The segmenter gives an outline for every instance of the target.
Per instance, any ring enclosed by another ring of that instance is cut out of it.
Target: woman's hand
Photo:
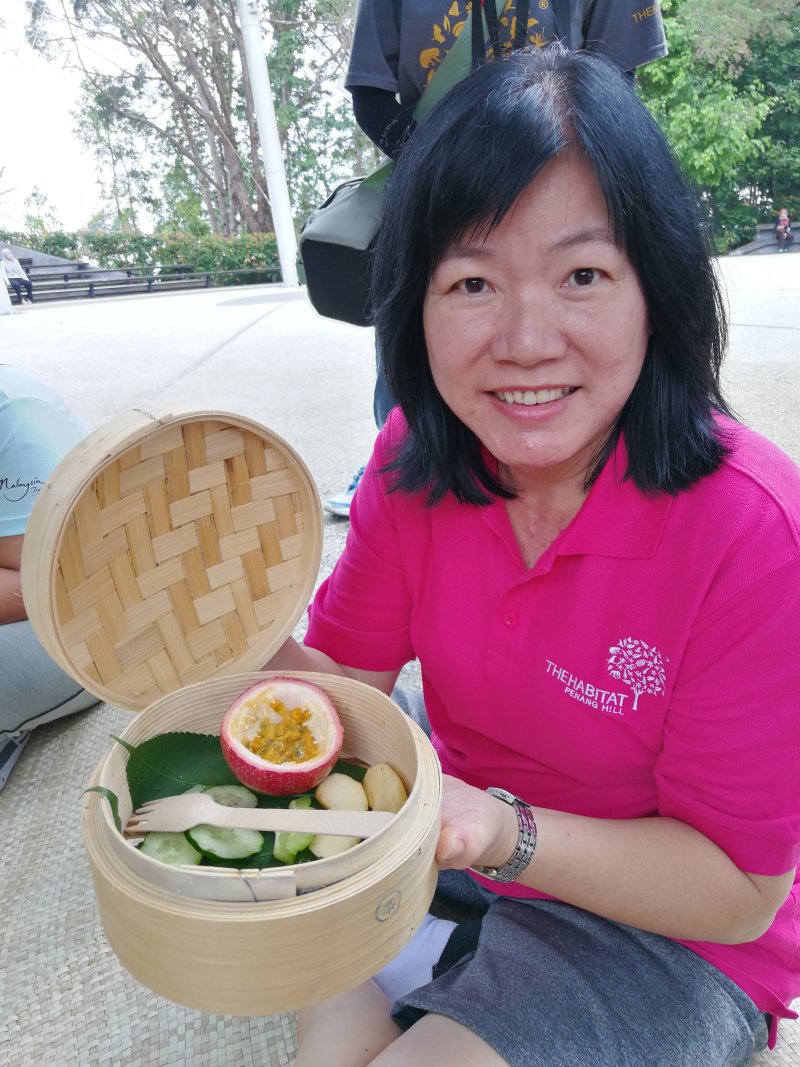
[[[435,857],[441,867],[462,869],[472,866],[501,866],[512,856],[518,839],[518,825],[515,813],[511,806],[483,791],[449,775],[444,775],[440,836]]]

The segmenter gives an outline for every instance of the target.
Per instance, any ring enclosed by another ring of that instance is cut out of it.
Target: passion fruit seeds
[[[343,727],[334,706],[327,694],[317,686],[295,678],[276,676],[257,683],[239,696],[232,704],[223,718],[220,735],[223,755],[237,778],[252,789],[265,794],[284,795],[304,793],[314,788],[329,772],[338,758],[343,744]]]

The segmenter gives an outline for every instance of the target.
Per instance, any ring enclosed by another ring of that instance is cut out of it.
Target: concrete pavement
[[[800,463],[800,294],[800,256],[750,256],[746,257],[724,257],[718,260],[719,271],[729,300],[730,326],[730,344],[723,377],[728,398],[744,421],[775,441]]]
[[[133,408],[179,411],[219,410],[252,418],[281,435],[298,451],[308,465],[323,498],[341,490],[369,456],[376,432],[372,414],[374,359],[372,331],[319,318],[305,298],[305,290],[272,285],[54,302],[17,309],[14,315],[0,317],[0,361],[21,365],[54,386],[92,427]],[[343,544],[348,522],[327,516],[323,571],[332,566]]]
[[[341,488],[368,455],[376,432],[370,411],[374,376],[372,331],[320,318],[307,302],[304,290],[274,285],[73,301],[28,307],[0,319],[0,360],[22,365],[54,385],[92,426],[133,407],[157,405],[179,410],[217,409],[253,417],[284,436],[305,458],[323,496]],[[800,398],[800,256],[723,257],[717,262],[730,304],[731,344],[724,377],[731,398],[744,418],[800,459],[800,421],[795,416]]]

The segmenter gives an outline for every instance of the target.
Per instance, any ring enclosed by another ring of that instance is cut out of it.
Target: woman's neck
[[[585,500],[586,492],[581,481],[536,482],[523,487],[516,485],[517,497],[506,502],[507,513],[524,562],[527,568],[531,568],[576,515]]]

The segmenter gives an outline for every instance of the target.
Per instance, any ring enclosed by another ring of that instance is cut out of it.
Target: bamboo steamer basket
[[[121,735],[131,746],[168,731],[217,732],[224,712],[235,696],[270,672],[256,672],[290,633],[312,593],[321,556],[322,522],[316,487],[302,460],[284,440],[256,422],[223,412],[160,413],[133,411],[100,427],[65,457],[39,495],[28,525],[22,560],[23,594],[32,626],[52,658],[87,689],[106,701],[139,713]],[[172,868],[144,856],[118,832],[107,800],[93,791],[83,798],[83,833],[101,919],[108,941],[125,968],[147,988],[185,1007],[222,1014],[259,1015],[302,1008],[343,992],[375,974],[407,944],[428,909],[436,884],[435,852],[441,801],[441,773],[435,753],[422,731],[386,696],[349,678],[297,673],[329,693],[344,725],[344,757],[393,765],[409,789],[409,800],[383,830],[338,856],[290,867],[252,871],[211,867]],[[97,766],[89,784],[115,792],[123,824],[131,814],[124,747],[115,743]]]

